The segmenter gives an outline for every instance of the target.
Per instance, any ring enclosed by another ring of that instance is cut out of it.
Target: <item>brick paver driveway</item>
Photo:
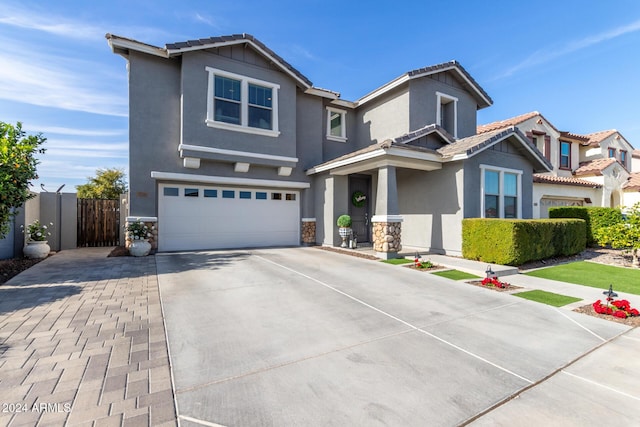
[[[0,405],[0,425],[21,426],[59,426],[63,425],[116,426],[176,425],[175,411],[166,342],[157,282],[154,257],[138,258],[107,258],[108,247],[63,251],[38,264],[0,287]]]

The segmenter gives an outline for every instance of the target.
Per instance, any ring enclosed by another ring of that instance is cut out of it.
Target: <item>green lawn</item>
[[[456,270],[448,270],[444,271],[439,271],[432,273],[432,274],[454,280],[479,279],[480,277],[475,275],[460,271]]]
[[[581,301],[581,299],[569,296],[538,290],[533,290],[517,293],[511,294],[525,299],[526,299],[550,305],[556,307],[560,307],[574,302]]]
[[[384,260],[380,261],[382,262],[394,265],[398,265],[410,263],[413,263],[414,261],[404,258],[397,258],[393,259]]]
[[[612,283],[614,291],[619,291],[633,294],[640,295],[640,269],[635,269],[611,266],[589,262],[581,261],[546,268],[525,273],[531,276],[587,286],[603,289],[608,289]]]

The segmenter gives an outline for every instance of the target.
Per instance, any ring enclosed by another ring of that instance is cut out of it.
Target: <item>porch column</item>
[[[373,232],[373,246],[377,256],[384,259],[396,258],[398,253],[402,248],[401,241],[401,226],[402,218],[399,214],[397,191],[396,172],[395,166],[383,166],[378,169],[377,187],[375,209],[375,214],[372,218]]]

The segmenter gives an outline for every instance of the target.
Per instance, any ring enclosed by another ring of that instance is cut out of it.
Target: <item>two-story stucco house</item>
[[[314,87],[310,80],[253,36],[244,34],[174,43],[161,48],[110,34],[106,35],[112,51],[128,60],[130,125],[130,215],[158,223],[157,249],[164,251],[308,244],[339,245],[336,217],[350,213],[359,242],[370,242],[381,258],[394,257],[403,245],[444,253],[461,253],[461,219],[470,217],[532,218],[533,173],[552,171],[552,165],[524,134],[513,126],[476,135],[477,111],[493,104],[490,97],[459,63],[453,61],[408,72],[354,101],[342,100],[338,92]]]
[[[535,218],[548,218],[548,208],[556,206],[601,206],[618,207],[629,203],[639,190],[631,172],[633,147],[617,130],[611,130],[582,135],[559,130],[539,112],[535,111],[501,121],[479,126],[477,132],[481,134],[515,126],[527,136],[553,166],[553,171],[533,174],[533,213]]]

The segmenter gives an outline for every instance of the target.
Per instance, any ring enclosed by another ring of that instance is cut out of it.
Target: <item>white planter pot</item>
[[[39,259],[46,258],[50,251],[50,247],[47,241],[28,241],[23,250],[24,255],[28,258],[33,259]]]
[[[339,235],[341,236],[342,240],[341,247],[346,248],[347,246],[346,240],[352,233],[352,229],[349,227],[339,227]]]
[[[129,247],[129,251],[132,256],[138,257],[147,256],[151,249],[151,244],[146,240],[133,240]]]

